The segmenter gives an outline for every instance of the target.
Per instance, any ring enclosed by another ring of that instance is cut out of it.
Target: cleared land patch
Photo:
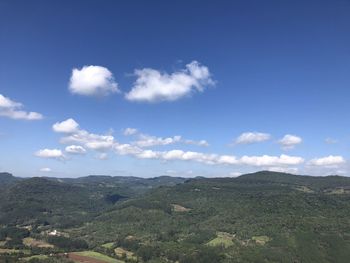
[[[132,259],[136,260],[138,258],[133,255],[135,254],[130,251],[126,250],[121,247],[119,247],[114,250],[115,254],[119,257],[123,257],[124,256],[128,259]]]
[[[341,195],[342,194],[348,194],[350,193],[350,189],[340,188],[337,188],[333,189],[328,189],[324,191],[327,194]]]
[[[114,242],[109,242],[104,244],[101,246],[108,249],[112,249],[114,245]]]
[[[301,191],[307,193],[313,193],[315,192],[311,189],[305,186],[298,186],[294,188],[299,191]]]
[[[252,238],[253,242],[254,240],[257,244],[264,245],[271,240],[268,236],[253,236]]]
[[[44,260],[50,258],[46,255],[34,255],[29,257],[23,258],[21,258],[21,260],[28,261],[36,259],[37,260]]]
[[[97,252],[91,251],[84,251],[82,252],[73,252],[68,254],[68,258],[76,262],[83,263],[122,263],[124,262],[107,256]]]
[[[23,239],[23,244],[26,246],[30,247],[47,248],[54,248],[54,245],[53,245],[41,240],[37,240],[33,238],[29,237]]]
[[[235,236],[231,234],[226,232],[217,232],[217,237],[207,243],[207,245],[212,246],[222,246],[226,248],[234,245],[233,239],[234,237]]]
[[[187,208],[178,204],[172,204],[173,211],[178,212],[187,212],[191,210],[190,208]]]

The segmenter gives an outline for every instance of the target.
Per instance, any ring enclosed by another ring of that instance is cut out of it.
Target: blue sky
[[[167,175],[196,176],[235,176],[241,173],[266,169],[316,175],[334,174],[349,175],[350,125],[348,121],[350,109],[350,1],[127,1],[10,1],[2,0],[0,5],[0,169],[21,176],[54,176],[71,177],[99,174],[149,176]]]

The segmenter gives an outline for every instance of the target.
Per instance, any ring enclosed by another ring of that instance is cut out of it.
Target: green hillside
[[[117,202],[121,200],[140,195],[153,188],[162,185],[172,185],[185,181],[181,178],[162,177],[149,179],[130,177],[93,176],[83,177],[75,179],[41,178],[18,178],[5,173],[0,175],[1,181],[4,186],[4,190],[0,192],[0,224],[40,224],[44,223],[56,227],[70,227],[78,225],[92,219],[92,217],[111,207]]]
[[[260,173],[245,175],[238,178],[192,179],[183,184],[172,187],[162,187],[147,194],[141,198],[126,201],[117,205],[115,209],[100,216],[76,234],[85,236],[90,243],[96,244],[115,240],[117,244],[128,247],[136,253],[141,253],[144,246],[151,251],[151,257],[178,260],[182,262],[191,262],[210,249],[219,262],[347,262],[350,257],[350,195],[345,191],[339,194],[336,189],[346,189],[350,184],[350,178],[334,177],[319,178],[267,172]],[[134,239],[134,245],[127,240],[131,235]],[[211,262],[204,260],[196,262]]]
[[[11,174],[9,173],[4,172],[0,173],[0,188],[3,187],[5,187],[16,182],[20,180],[20,178],[16,177],[15,177]]]
[[[234,178],[195,178],[186,180],[182,178],[162,177],[148,179],[128,177],[91,176],[74,179],[40,178],[23,179],[13,183],[0,193],[0,249],[16,249],[22,253],[27,249],[20,239],[34,240],[34,244],[45,244],[46,248],[31,248],[31,255],[47,255],[65,252],[94,251],[124,262],[211,262],[348,262],[350,257],[350,178],[337,176],[313,177],[263,171]],[[57,237],[49,237],[45,231],[57,229],[65,235]],[[19,253],[9,256],[16,260],[21,257]],[[31,227],[28,231],[22,227],[27,225]],[[47,258],[39,262],[49,262]]]
[[[86,215],[89,216],[94,214],[107,204],[99,191],[91,192],[84,188],[59,182],[55,182],[42,178],[29,178],[31,179],[22,180],[10,186],[0,193],[1,200],[0,203],[0,223],[7,224],[47,224],[65,226],[74,225],[85,219]]]

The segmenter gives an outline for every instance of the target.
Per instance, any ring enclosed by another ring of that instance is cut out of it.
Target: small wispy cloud
[[[124,128],[123,134],[126,136],[134,135],[138,133],[138,130],[134,128],[126,128],[125,130]]]
[[[140,147],[145,147],[162,146],[177,143],[181,141],[181,136],[167,137],[166,138],[158,137],[142,134],[140,134],[138,140],[132,143]]]
[[[45,167],[43,168],[42,168],[38,171],[43,172],[50,172],[53,170],[51,168]]]
[[[287,150],[289,150],[295,148],[295,146],[302,143],[302,138],[295,135],[287,134],[284,137],[278,141],[282,148],[282,149]]]
[[[56,159],[63,160],[65,157],[62,151],[58,149],[41,149],[35,153],[36,156],[41,158]]]
[[[65,149],[66,152],[72,154],[84,154],[86,153],[86,149],[83,147],[79,145],[69,145],[71,146],[67,146]]]
[[[240,136],[236,138],[234,143],[237,144],[250,144],[254,143],[263,142],[271,139],[271,135],[267,133],[257,132],[245,132],[240,135]]]
[[[35,112],[30,112],[24,111],[22,110],[23,106],[23,104],[12,100],[11,99],[0,94],[0,116],[9,117],[7,118],[15,119],[32,121],[33,120],[39,120],[43,119],[43,115],[39,113]]]
[[[95,156],[98,160],[107,160],[108,158],[108,154],[106,153],[100,153]]]
[[[325,141],[326,144],[334,144],[338,143],[338,140],[331,138],[326,138]]]

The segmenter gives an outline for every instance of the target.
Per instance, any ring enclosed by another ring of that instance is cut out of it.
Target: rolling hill
[[[152,256],[161,260],[172,258],[181,262],[192,262],[210,249],[215,250],[211,253],[217,256],[217,262],[347,262],[350,257],[350,196],[347,190],[350,184],[350,178],[334,176],[326,177],[311,177],[269,172],[261,172],[242,176],[237,178],[192,179],[173,187],[161,187],[141,197],[120,203],[112,210],[96,218],[92,223],[76,234],[86,236],[90,243],[101,243],[114,240],[117,244],[131,248],[136,253],[141,248],[130,246],[126,240],[131,235],[139,244],[147,244]],[[196,262],[210,262],[204,260]],[[176,250],[176,256],[172,255]]]
[[[73,252],[78,249],[86,246],[82,241],[86,242],[90,251],[94,251],[127,262],[211,262],[348,262],[350,255],[350,178],[337,176],[314,177],[263,171],[234,178],[194,178],[186,180],[182,178],[160,177],[150,179],[127,177],[91,176],[74,179],[42,178],[22,179],[12,183],[0,195],[0,219],[4,227],[30,224],[33,228],[29,235],[34,238],[42,239],[52,244],[60,244],[59,251]],[[65,233],[70,239],[55,240],[36,230],[54,228]],[[52,253],[53,249],[40,251],[40,253]]]
[[[89,220],[94,216],[111,207],[117,202],[123,199],[127,199],[134,196],[139,196],[153,188],[163,185],[169,186],[185,181],[181,178],[163,177],[144,179],[146,178],[126,177],[98,176],[90,176],[78,178],[44,178],[40,177],[26,178],[15,177],[8,173],[0,173],[0,185],[4,188],[0,193],[0,224],[39,224],[43,223],[58,227],[65,227],[78,225]]]
[[[0,187],[2,187],[7,186],[16,182],[20,180],[21,180],[21,178],[15,177],[11,174],[9,173],[4,172],[0,173]]]

